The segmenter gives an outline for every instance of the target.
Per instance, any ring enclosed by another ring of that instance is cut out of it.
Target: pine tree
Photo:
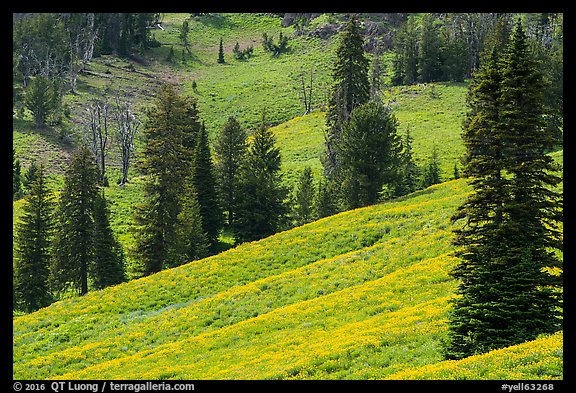
[[[30,193],[31,185],[35,182],[38,175],[38,165],[33,157],[30,164],[23,174],[21,178],[21,182],[23,190],[22,191],[24,195],[28,195]]]
[[[16,262],[14,270],[14,307],[29,313],[51,304],[52,298],[48,282],[51,251],[51,240],[53,228],[53,217],[54,203],[46,184],[46,178],[43,165],[40,163],[35,181],[30,184],[30,194],[23,203],[21,220],[16,224],[15,241],[15,258]]]
[[[55,237],[53,259],[51,267],[51,279],[53,290],[57,292],[66,289],[70,286],[81,295],[88,293],[88,277],[89,269],[94,259],[94,213],[95,203],[99,193],[99,172],[93,154],[86,145],[82,145],[73,155],[71,162],[65,173],[64,186],[59,200],[57,214],[58,220]]]
[[[435,184],[440,183],[441,179],[440,172],[440,163],[438,155],[437,147],[434,143],[431,154],[429,158],[427,166],[424,168],[423,179],[423,187],[425,188]]]
[[[342,170],[343,180],[342,188],[343,192],[342,196],[345,207],[349,209],[376,203],[384,184],[394,185],[397,181],[398,167],[400,156],[400,139],[397,134],[397,121],[390,108],[378,102],[370,102],[354,109],[348,122],[344,126],[340,140],[336,148]]]
[[[111,285],[115,285],[125,281],[124,262],[124,252],[122,246],[115,237],[110,224],[110,213],[107,200],[102,192],[96,199],[94,205],[94,242],[95,246],[94,253],[94,261],[91,267],[91,273],[94,289],[102,289]]]
[[[413,139],[410,134],[410,130],[407,130],[402,143],[402,151],[400,155],[398,183],[396,185],[393,196],[404,196],[417,190],[419,183],[420,173],[420,169],[416,164],[413,157],[412,143]]]
[[[25,105],[32,113],[34,117],[36,127],[44,127],[48,117],[55,109],[53,83],[46,77],[42,76],[38,76],[30,81],[25,93]]]
[[[247,134],[234,117],[229,117],[217,138],[214,148],[216,164],[215,169],[219,189],[219,193],[222,199],[222,206],[226,209],[228,225],[232,225],[234,214],[234,207],[239,170],[245,158],[247,149]]]
[[[21,178],[21,166],[20,162],[16,157],[16,153],[14,147],[13,150],[13,200],[19,199],[21,196],[22,183]]]
[[[416,23],[414,15],[409,15],[405,23],[400,28],[394,39],[395,55],[393,62],[393,68],[392,83],[399,85],[409,85],[416,82],[418,74],[418,39]]]
[[[274,135],[265,124],[263,119],[261,126],[254,132],[252,142],[248,150],[245,162],[241,168],[238,189],[238,196],[235,202],[235,211],[236,215],[233,224],[233,228],[237,243],[256,240],[274,234],[280,227],[286,213],[286,208],[284,201],[287,195],[287,190],[281,185],[281,160],[280,151],[276,144]]]
[[[320,180],[318,184],[318,188],[314,202],[314,217],[317,219],[330,216],[337,213],[339,211],[336,203],[335,192],[330,189],[330,183],[324,180]]]
[[[197,126],[197,113],[194,100],[188,100],[180,96],[171,85],[167,85],[160,90],[154,105],[149,112],[147,124],[142,131],[145,141],[140,160],[136,164],[145,177],[145,184],[144,188],[145,200],[142,204],[136,207],[135,220],[138,227],[136,237],[136,251],[143,263],[142,273],[148,275],[159,271],[169,264],[176,249],[178,215],[181,209],[181,195],[183,191],[182,185],[188,176],[193,154],[191,147],[195,144],[195,130]]]
[[[192,164],[190,180],[194,185],[196,191],[203,228],[209,243],[212,248],[217,244],[220,229],[222,228],[223,222],[222,210],[219,203],[219,197],[217,192],[214,172],[207,132],[203,123],[200,132],[194,152],[194,158]]]
[[[434,19],[432,15],[428,13],[423,16],[420,29],[420,37],[418,47],[418,62],[417,66],[418,74],[418,80],[421,82],[428,82],[440,80],[442,67],[440,53],[440,39],[439,34],[434,24]]]
[[[458,295],[449,316],[449,336],[444,348],[446,358],[460,358],[493,349],[512,345],[536,338],[540,334],[553,332],[561,328],[562,287],[562,263],[553,250],[562,250],[562,234],[558,227],[563,215],[561,194],[552,190],[561,180],[555,173],[558,169],[546,152],[555,143],[554,131],[545,126],[543,102],[544,80],[527,46],[527,38],[519,22],[514,31],[501,62],[494,47],[485,58],[471,85],[469,92],[469,109],[463,135],[468,157],[463,175],[470,178],[474,192],[459,209],[454,219],[465,218],[465,224],[456,233],[455,244],[460,247],[456,255],[461,259],[451,274],[459,280]]]
[[[201,259],[209,255],[209,242],[203,226],[201,213],[196,190],[194,183],[190,181],[185,184],[186,189],[181,211],[178,216],[178,221],[177,232],[178,240],[176,256],[169,266],[172,267],[195,260]]]
[[[313,220],[313,205],[315,197],[315,190],[311,166],[306,166],[301,173],[295,194],[294,218],[298,227]]]
[[[224,52],[223,45],[223,41],[222,36],[220,39],[218,57],[218,63],[221,64],[225,63]]]
[[[339,159],[336,150],[344,124],[348,121],[353,110],[357,107],[368,102],[370,95],[370,83],[368,75],[369,63],[363,48],[363,38],[358,17],[355,15],[350,17],[341,33],[339,44],[336,51],[336,58],[332,72],[334,83],[327,111],[326,118],[328,129],[325,139],[326,147],[326,154],[323,161],[325,175],[329,181],[340,183],[339,177]]]

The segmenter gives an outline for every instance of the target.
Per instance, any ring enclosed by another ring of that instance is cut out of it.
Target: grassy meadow
[[[440,343],[446,332],[446,314],[456,283],[446,274],[455,261],[451,256],[452,224],[447,219],[470,190],[462,179],[434,186],[405,198],[339,214],[251,243],[243,244],[221,254],[77,298],[62,300],[37,312],[15,318],[13,322],[14,375],[15,379],[308,379],[384,379],[406,370],[426,366],[441,362]],[[553,340],[556,356],[545,361],[553,363],[556,378],[561,378],[561,349],[558,356],[557,340]],[[544,353],[520,359],[529,371],[538,369],[529,365],[542,360]],[[549,378],[534,371],[531,378]],[[491,362],[483,362],[483,367],[490,368]],[[406,379],[421,374],[405,374]]]
[[[447,311],[457,285],[448,273],[455,262],[452,230],[461,223],[449,219],[471,190],[464,179],[453,180],[453,168],[464,152],[460,137],[468,83],[442,83],[383,88],[381,98],[393,108],[401,135],[410,130],[416,164],[425,165],[435,145],[439,152],[442,183],[404,197],[334,215],[257,241],[234,246],[227,233],[220,237],[226,252],[82,296],[64,299],[33,313],[13,317],[13,379],[503,379],[534,380],[563,379],[563,332],[537,338],[533,341],[457,361],[443,361],[440,347],[447,330]],[[24,170],[33,158],[47,165],[55,195],[62,185],[63,173],[76,141],[81,137],[84,106],[92,99],[106,93],[127,95],[145,119],[144,109],[153,103],[156,89],[164,82],[175,83],[185,95],[194,96],[211,137],[215,137],[229,116],[235,116],[248,131],[256,129],[264,116],[274,133],[281,152],[284,184],[292,190],[305,166],[311,166],[316,182],[320,179],[325,129],[325,106],[336,41],[294,35],[294,27],[281,28],[280,18],[264,14],[211,14],[190,18],[190,56],[178,39],[180,25],[190,15],[167,13],[153,35],[160,44],[140,59],[120,59],[105,55],[91,60],[86,72],[78,77],[78,93],[64,96],[64,105],[70,110],[61,128],[35,129],[30,113],[13,117],[13,145]],[[126,187],[116,187],[120,164],[115,145],[112,141],[108,157],[110,186],[104,189],[110,203],[112,228],[127,251],[128,267],[134,263],[133,207],[142,201],[143,180],[133,168]],[[291,36],[288,52],[275,57],[263,50],[261,40],[263,32],[277,39],[280,32]],[[299,94],[300,74],[313,72],[313,111],[306,115]],[[237,41],[242,48],[252,44],[255,56],[243,61],[233,59],[232,50]],[[20,216],[23,199],[13,202],[13,228]],[[223,41],[226,63],[217,64],[219,39]],[[328,15],[313,20],[310,29],[327,23]],[[563,162],[563,150],[551,153],[557,162]],[[136,140],[135,160],[142,141]],[[166,60],[171,47],[176,58]]]

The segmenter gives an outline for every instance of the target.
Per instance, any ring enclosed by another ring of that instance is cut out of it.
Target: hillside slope
[[[440,361],[439,343],[445,333],[446,311],[455,286],[446,272],[453,263],[449,217],[470,190],[462,179],[434,186],[403,199],[342,213],[251,243],[244,244],[218,255],[77,298],[61,301],[37,312],[13,319],[14,379],[283,379],[287,378],[352,379],[384,378],[408,368],[434,364]]]

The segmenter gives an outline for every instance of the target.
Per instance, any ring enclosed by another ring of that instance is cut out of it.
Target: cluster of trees
[[[494,31],[500,29],[505,36],[510,33],[514,15],[510,13],[445,13],[435,14],[428,13],[421,15],[409,14],[393,37],[394,57],[392,69],[392,83],[402,85],[418,82],[445,81],[461,81],[471,77],[479,65],[481,55],[486,48],[494,44]],[[537,13],[525,15],[524,21],[534,54],[541,60],[540,68],[552,82],[551,91],[561,89],[562,77],[562,31],[563,21],[562,14]]]
[[[125,281],[124,268],[124,253],[120,244],[114,236],[109,221],[110,214],[107,201],[102,192],[99,180],[99,170],[92,151],[84,144],[73,155],[64,177],[64,187],[57,201],[46,183],[47,177],[43,163],[37,165],[34,177],[29,186],[29,194],[22,207],[23,217],[16,227],[15,236],[15,252],[13,308],[27,312],[34,311],[49,304],[60,295],[72,291],[82,295],[88,292],[89,284],[96,290]]]
[[[110,54],[121,56],[128,56],[158,44],[151,38],[150,27],[156,24],[161,14],[147,13],[38,13],[36,14],[14,14],[13,29],[13,79],[22,83],[14,84],[13,99],[13,106],[20,111],[27,107],[32,112],[37,126],[41,127],[47,124],[59,124],[62,117],[62,96],[66,90],[75,93],[78,75],[84,71],[87,64],[95,56]]]
[[[330,205],[330,213],[364,206],[375,203],[383,196],[394,197],[401,196],[436,183],[440,181],[439,163],[436,148],[432,153],[429,164],[424,168],[420,168],[415,164],[412,153],[412,139],[408,131],[403,137],[398,134],[398,122],[390,107],[382,103],[369,78],[369,61],[363,48],[363,36],[359,19],[353,15],[342,30],[333,71],[334,82],[326,116],[328,131],[325,137],[326,152],[323,161],[326,192],[333,196]]]

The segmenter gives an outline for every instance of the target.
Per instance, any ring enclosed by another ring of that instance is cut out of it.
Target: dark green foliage
[[[441,45],[438,28],[434,25],[434,19],[432,15],[427,13],[422,17],[418,50],[418,62],[417,66],[418,74],[418,81],[425,82],[437,81],[442,78]]]
[[[227,217],[228,225],[232,225],[234,213],[234,206],[236,198],[236,193],[239,171],[245,157],[247,149],[247,134],[234,117],[229,117],[227,121],[219,134],[214,147],[215,157],[215,170],[219,192],[222,201],[222,205],[227,213]]]
[[[335,196],[338,192],[330,188],[330,183],[320,180],[318,184],[318,188],[313,206],[314,206],[314,212],[317,219],[330,216],[339,212]]]
[[[274,43],[273,36],[268,37],[267,33],[263,33],[262,40],[262,44],[265,51],[272,53],[275,58],[288,50],[288,37],[281,32],[280,31],[278,43]]]
[[[124,252],[122,246],[115,237],[110,224],[110,213],[107,201],[103,193],[96,198],[94,205],[94,242],[95,246],[94,253],[94,261],[91,267],[91,273],[94,289],[102,289],[108,286],[118,284],[126,280],[124,270]]]
[[[262,125],[254,133],[244,164],[241,168],[238,186],[238,195],[235,205],[235,215],[233,223],[233,228],[237,243],[256,240],[273,234],[279,230],[287,210],[284,201],[287,195],[287,191],[281,184],[281,159],[280,152],[276,145],[274,135],[265,124],[263,119]]]
[[[410,131],[408,129],[402,141],[402,151],[400,155],[398,170],[399,172],[393,195],[394,197],[406,195],[415,191],[418,189],[420,176],[420,169],[416,164],[413,157],[412,144],[413,139],[410,135]]]
[[[21,167],[20,162],[16,157],[15,153],[15,149],[13,147],[13,200],[19,199],[21,196],[22,181],[21,176]]]
[[[178,240],[176,256],[170,263],[170,267],[175,266],[195,260],[201,259],[209,255],[209,243],[203,226],[200,206],[195,186],[192,181],[187,182],[183,200],[182,209],[178,216],[177,236]]]
[[[393,70],[392,83],[399,85],[404,84],[408,85],[416,82],[417,78],[418,50],[418,43],[417,28],[414,16],[409,15],[406,21],[401,27],[394,38],[395,54],[393,65]]]
[[[433,149],[430,156],[427,164],[424,169],[422,182],[424,188],[428,187],[434,184],[440,183],[441,179],[440,168],[440,162],[436,145],[434,143]]]
[[[223,216],[216,187],[216,183],[208,137],[205,127],[202,125],[194,151],[194,157],[192,163],[190,179],[196,190],[203,230],[206,234],[210,247],[214,247],[218,241],[219,232],[223,224]]]
[[[450,322],[448,341],[444,347],[446,358],[458,358],[531,340],[543,333],[550,333],[562,328],[562,262],[554,250],[562,250],[562,233],[558,225],[563,219],[561,194],[552,190],[562,179],[554,173],[559,169],[545,152],[555,144],[554,131],[546,126],[543,94],[545,87],[543,76],[533,60],[522,25],[518,23],[511,37],[504,56],[500,58],[495,48],[486,56],[469,89],[469,111],[462,136],[468,152],[464,175],[470,177],[474,192],[459,209],[453,219],[466,218],[465,224],[456,233],[455,245],[460,246],[457,256],[461,259],[451,274],[459,281],[458,294],[449,317]]]
[[[243,60],[247,59],[251,57],[253,53],[253,46],[249,46],[245,49],[241,49],[239,44],[237,41],[233,49],[234,58],[238,60]]]
[[[392,185],[397,182],[401,148],[400,139],[397,134],[397,121],[390,108],[379,102],[370,102],[354,109],[349,122],[344,125],[341,137],[336,149],[340,162],[343,179],[342,190],[342,200],[346,210],[376,203],[384,184]]]
[[[51,268],[51,281],[53,290],[57,292],[70,287],[75,289],[81,296],[88,292],[88,274],[90,266],[94,260],[94,214],[95,202],[99,195],[99,173],[93,154],[87,146],[83,145],[73,154],[71,162],[65,173],[64,188],[60,196],[57,213],[58,222],[56,226],[53,260]]]
[[[142,132],[145,142],[140,160],[136,165],[145,176],[145,200],[143,204],[136,207],[135,218],[138,227],[136,251],[142,261],[144,274],[151,274],[159,271],[169,264],[175,252],[177,243],[176,228],[181,207],[181,196],[184,182],[188,177],[198,130],[196,100],[180,97],[171,85],[165,85],[158,94],[156,102],[148,114],[148,120]]]
[[[308,166],[302,171],[295,193],[295,197],[293,210],[293,215],[295,220],[295,224],[298,226],[312,221],[314,216],[313,205],[315,198],[315,188],[312,173],[312,169]]]
[[[326,136],[326,153],[322,161],[326,178],[337,185],[341,183],[340,159],[337,150],[344,124],[347,123],[353,110],[359,106],[368,102],[370,95],[370,82],[368,76],[369,61],[365,55],[363,47],[363,38],[358,17],[354,15],[350,17],[343,30],[340,34],[340,40],[336,52],[336,57],[333,70],[333,77],[334,83],[326,115],[328,128]]]
[[[141,52],[150,47],[152,43],[150,30],[148,28],[153,22],[155,17],[155,13],[100,13],[95,15],[95,27],[99,33],[95,45],[95,55],[109,54],[118,55],[123,57],[129,55],[134,52]]]
[[[45,127],[49,115],[56,109],[54,85],[48,78],[39,75],[31,80],[26,90],[24,101],[26,108],[32,112],[36,127]]]
[[[14,269],[14,308],[27,312],[35,311],[50,304],[53,299],[49,288],[48,281],[51,251],[50,247],[53,227],[53,217],[54,203],[46,184],[46,178],[43,165],[39,165],[35,179],[30,185],[30,194],[26,199],[22,207],[23,214],[21,220],[16,226],[15,239],[15,257],[16,263]]]
[[[217,62],[221,64],[225,63],[224,53],[223,44],[223,40],[221,36],[219,46],[218,58]]]
[[[32,159],[30,164],[21,177],[22,193],[24,195],[30,194],[31,190],[31,185],[35,182],[38,175],[38,166],[35,159]]]

